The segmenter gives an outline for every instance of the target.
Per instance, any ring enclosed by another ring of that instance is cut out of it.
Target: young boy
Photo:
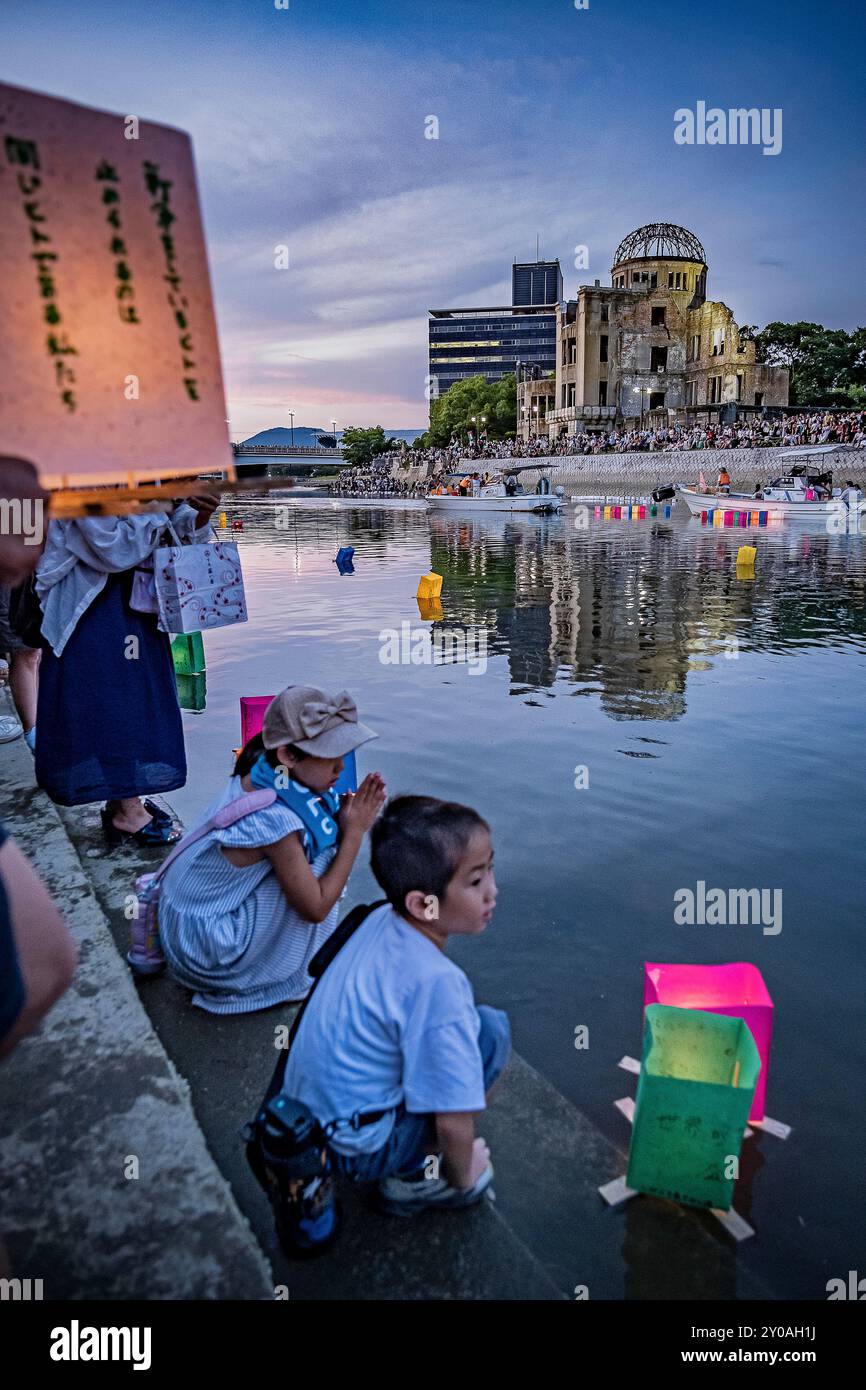
[[[474,1116],[485,1109],[487,1093],[507,1063],[511,1031],[504,1012],[475,1004],[467,976],[443,953],[449,935],[480,935],[492,917],[497,895],[489,825],[471,808],[426,797],[406,796],[392,800],[371,832],[371,867],[388,900],[366,918],[325,969],[306,1009],[289,1054],[282,1091],[306,1103],[329,1133],[332,1155],[338,1170],[360,1182],[378,1181],[385,1210],[404,1215],[432,1207],[463,1207],[479,1200],[490,1183],[493,1170],[485,1140],[475,1136]]]

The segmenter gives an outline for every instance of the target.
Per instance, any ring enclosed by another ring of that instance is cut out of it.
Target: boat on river
[[[805,519],[845,515],[856,516],[866,514],[866,502],[860,487],[848,485],[842,489],[833,487],[832,472],[809,473],[804,466],[795,466],[790,473],[774,480],[757,495],[733,490],[727,492],[690,485],[676,484],[677,493],[685,502],[691,514],[695,516],[712,509],[763,511],[776,516]]]
[[[532,463],[498,469],[496,479],[479,485],[476,491],[460,495],[444,492],[430,492],[425,495],[425,502],[435,510],[461,513],[491,511],[511,513],[517,512],[543,514],[556,512],[562,509],[563,491],[561,487],[554,491],[548,474],[554,469],[552,465]],[[520,473],[530,470],[542,472],[534,492],[526,492],[519,480]],[[449,482],[462,481],[472,474],[466,468],[448,475]]]

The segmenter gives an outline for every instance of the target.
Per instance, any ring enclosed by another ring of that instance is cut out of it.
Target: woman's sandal
[[[153,818],[136,831],[124,831],[113,824],[114,810],[108,805],[100,811],[104,836],[107,844],[111,849],[122,844],[131,843],[144,847],[155,847],[172,844],[180,838],[182,832],[174,827],[169,817],[159,820]]]

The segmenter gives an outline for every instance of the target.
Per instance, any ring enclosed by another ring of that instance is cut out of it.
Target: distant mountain
[[[239,447],[256,444],[262,445],[294,445],[300,447],[315,447],[318,436],[331,433],[329,430],[298,426],[292,432],[289,428],[277,427],[262,431],[243,441]],[[411,443],[425,431],[421,429],[407,430],[385,430],[385,434]],[[337,431],[337,440],[341,439],[342,431]]]

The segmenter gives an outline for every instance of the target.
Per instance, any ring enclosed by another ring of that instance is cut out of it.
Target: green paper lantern
[[[726,1210],[730,1209],[744,1132],[761,1066],[759,1053],[749,1028],[742,1019],[700,1010],[682,1009],[664,1005],[650,1005],[646,1008],[642,1067],[638,1085],[627,1180],[629,1188],[691,1205]]]
[[[205,672],[205,656],[202,636],[200,632],[176,635],[172,640],[171,647],[175,674],[179,676],[193,675]]]
[[[175,674],[175,679],[179,705],[181,709],[193,712],[202,712],[206,706],[206,672],[191,674]]]

